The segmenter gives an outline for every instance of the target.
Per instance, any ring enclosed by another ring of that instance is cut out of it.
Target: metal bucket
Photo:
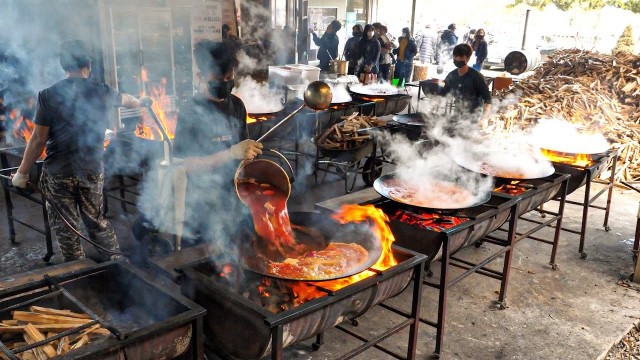
[[[242,161],[235,173],[234,181],[236,193],[241,200],[246,203],[238,191],[238,184],[240,180],[247,178],[252,178],[262,183],[268,183],[274,186],[285,194],[288,198],[291,192],[291,184],[294,180],[293,169],[290,163],[282,154],[275,150],[269,149],[264,152],[263,156],[274,154],[274,159],[263,158],[252,160]],[[289,171],[288,175],[283,167],[279,165],[276,161],[285,164]]]
[[[327,71],[331,74],[343,75],[347,75],[348,65],[349,61],[339,60],[331,60],[329,64],[329,71]]]

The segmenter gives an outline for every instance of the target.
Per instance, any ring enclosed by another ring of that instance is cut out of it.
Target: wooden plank
[[[42,332],[60,332],[84,325],[81,323],[69,323],[67,324],[32,324],[35,328]],[[19,325],[17,326],[10,326],[0,327],[0,334],[20,333],[24,332],[24,325]]]
[[[28,309],[32,312],[50,315],[57,315],[61,316],[77,318],[86,319],[91,319],[90,315],[79,313],[75,313],[68,310],[62,310],[42,307],[36,306],[32,306]]]
[[[43,324],[83,324],[87,323],[91,321],[90,319],[81,319],[63,316],[51,315],[21,311],[13,311],[12,315],[15,320],[34,323]]]
[[[45,336],[36,328],[31,324],[27,324],[25,327],[25,332],[29,335],[27,341],[30,339],[35,340],[32,342],[37,342],[45,340]],[[39,347],[36,349],[41,349],[45,353],[47,357],[51,358],[56,356],[56,350],[51,345],[47,344]]]

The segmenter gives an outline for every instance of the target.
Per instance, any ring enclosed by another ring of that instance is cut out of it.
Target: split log
[[[37,313],[21,311],[12,311],[13,319],[26,322],[41,324],[84,324],[92,321],[89,319],[82,319],[64,316],[53,315],[49,315]]]

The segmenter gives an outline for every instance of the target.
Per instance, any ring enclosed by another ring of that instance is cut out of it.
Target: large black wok
[[[381,242],[371,231],[368,223],[352,223],[342,224],[324,215],[312,212],[291,212],[290,217],[291,223],[294,228],[296,242],[312,249],[318,250],[326,248],[331,242],[350,243],[359,244],[367,250],[369,255],[366,261],[358,266],[351,267],[345,272],[331,277],[317,278],[302,278],[276,276],[266,271],[270,260],[262,254],[267,252],[255,247],[263,243],[253,231],[244,236],[250,236],[253,241],[243,241],[244,245],[241,250],[241,259],[245,267],[252,271],[266,276],[289,280],[308,281],[318,281],[333,280],[353,275],[362,272],[375,264],[380,257],[382,251]]]
[[[428,208],[438,210],[451,210],[467,208],[478,206],[487,202],[491,196],[490,192],[483,194],[474,194],[473,198],[469,201],[465,203],[457,203],[453,202],[449,204],[437,203],[439,204],[433,204],[422,202],[412,199],[401,198],[396,195],[404,189],[399,184],[395,174],[391,173],[379,177],[374,183],[373,187],[379,194],[388,199],[408,205],[417,207]],[[427,182],[429,180],[424,180],[423,183],[425,188],[430,187],[428,188],[439,190],[439,185],[430,186]],[[455,184],[442,181],[442,183],[450,184],[456,186]],[[438,195],[447,196],[446,194],[436,194]],[[460,186],[461,191],[464,189]]]

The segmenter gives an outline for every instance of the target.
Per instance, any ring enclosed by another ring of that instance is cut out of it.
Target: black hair
[[[358,47],[360,54],[360,56],[364,56],[365,51],[366,49],[366,45],[368,40],[367,33],[372,30],[376,31],[375,30],[375,27],[371,24],[366,24],[363,31],[363,34],[359,42]],[[374,33],[374,37],[372,39],[376,39],[376,35]]]
[[[60,47],[60,64],[64,71],[76,71],[81,69],[90,67],[92,60],[91,52],[89,50],[86,43],[80,40],[70,40],[62,43]]]
[[[451,23],[448,27],[449,30],[454,30],[456,27],[457,26],[453,23]]]
[[[233,70],[239,63],[236,54],[238,49],[236,42],[226,39],[219,42],[208,40],[201,40],[195,45],[193,54],[197,67],[203,75],[213,74],[217,76],[223,76]]]
[[[402,29],[402,32],[408,34],[409,39],[411,36],[411,32],[409,28],[407,27],[406,27]]]
[[[463,56],[469,58],[471,57],[473,50],[471,46],[467,44],[459,44],[454,47],[453,52],[453,56]]]
[[[357,24],[353,26],[352,30],[355,29],[361,33],[363,33],[363,29],[362,25],[358,24]]]
[[[342,24],[337,20],[333,20],[330,24],[332,27],[334,32],[336,32],[340,30],[342,26]]]

